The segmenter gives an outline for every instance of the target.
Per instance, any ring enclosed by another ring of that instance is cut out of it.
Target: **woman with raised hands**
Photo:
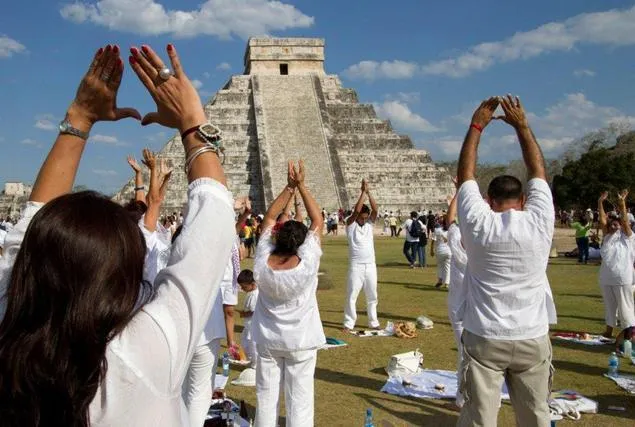
[[[149,47],[132,50],[131,65],[157,104],[157,112],[144,116],[143,123],[155,122],[181,131],[188,162],[188,212],[168,265],[157,277],[158,291],[150,303],[142,289],[145,245],[142,233],[123,207],[94,192],[70,193],[88,134],[96,122],[140,116],[136,110],[117,108],[116,98],[124,68],[117,45],[98,50],[60,127],[61,131],[43,164],[19,223],[7,237],[6,254],[0,261],[0,420],[4,426],[173,426],[187,423],[181,397],[181,386],[191,356],[211,309],[233,241],[233,207],[216,147],[195,131],[207,122],[198,94],[184,73],[174,47],[167,47],[174,74]],[[200,260],[218,260],[218,265]]]
[[[314,415],[314,374],[318,348],[326,342],[320,318],[316,296],[319,265],[322,253],[320,242],[323,226],[323,217],[317,204],[304,183],[305,172],[304,163],[300,161],[297,169],[290,161],[288,167],[288,183],[266,213],[262,225],[263,230],[256,252],[254,263],[254,277],[260,291],[257,305],[252,318],[252,338],[257,345],[256,388],[257,400],[256,427],[272,427],[277,426],[279,399],[282,384],[285,394],[286,426],[312,426]],[[312,223],[309,230],[303,223],[293,220],[286,221],[274,230],[277,218],[294,195],[297,187]]]
[[[633,264],[635,260],[635,237],[628,223],[626,201],[629,191],[623,189],[618,195],[618,202],[619,216],[607,216],[604,209],[604,202],[608,197],[608,192],[603,192],[598,200],[599,220],[599,225],[603,233],[603,238],[600,250],[602,261],[599,274],[599,280],[605,308],[605,319],[606,327],[603,337],[612,338],[613,328],[617,326],[618,317],[622,329],[630,328],[635,326],[635,314],[633,294]]]

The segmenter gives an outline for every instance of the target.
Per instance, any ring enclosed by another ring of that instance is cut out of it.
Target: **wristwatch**
[[[202,138],[208,142],[215,142],[221,139],[221,131],[218,127],[208,122],[204,123],[198,127],[197,132]]]
[[[84,132],[72,126],[67,116],[61,123],[60,121],[59,128],[60,134],[67,134],[71,135],[76,136],[84,140],[87,140],[89,136],[89,132]]]

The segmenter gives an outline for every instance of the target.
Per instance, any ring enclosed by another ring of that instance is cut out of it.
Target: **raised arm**
[[[608,198],[608,192],[604,190],[601,194],[598,200],[599,223],[599,227],[605,235],[607,231],[608,220],[607,222],[607,216],[603,205],[604,201]]]
[[[490,122],[497,107],[498,107],[499,101],[497,97],[491,97],[481,103],[474,113],[460,152],[458,167],[458,186],[462,185],[464,182],[475,179],[478,146],[480,142],[481,133]]]
[[[167,45],[167,51],[173,70],[173,75],[166,80],[162,79],[158,71],[167,68],[161,59],[149,46],[143,45],[141,51],[135,47],[131,48],[130,64],[141,81],[150,93],[157,106],[157,111],[146,114],[141,121],[144,126],[153,123],[176,129],[183,135],[187,131],[187,135],[182,140],[186,155],[186,164],[191,164],[187,171],[188,183],[200,178],[211,178],[226,186],[226,180],[218,152],[211,149],[211,145],[200,136],[198,132],[191,130],[208,123],[199,95],[184,71],[175,48],[171,45]],[[207,146],[210,150],[201,152],[198,150]]]
[[[144,164],[150,169],[150,179],[149,190],[146,198],[148,207],[144,217],[144,226],[148,231],[152,232],[156,231],[157,224],[160,214],[161,206],[164,200],[172,170],[168,168],[164,158],[158,161],[154,153],[146,147],[143,151]]]
[[[134,192],[136,201],[146,202],[146,196],[145,189],[143,181],[143,176],[142,171],[140,166],[137,162],[134,156],[128,156],[127,161],[133,170],[135,174],[135,185]]]
[[[293,163],[289,160],[288,165],[288,171],[287,175],[288,181],[287,186],[285,187],[274,201],[265,214],[262,224],[262,229],[265,230],[275,224],[277,218],[286,207],[292,199],[296,189],[297,183],[293,167]]]
[[[140,121],[140,115],[136,110],[129,108],[118,108],[116,99],[123,73],[123,63],[120,58],[118,46],[109,45],[104,48],[100,48],[96,53],[88,71],[81,81],[75,97],[66,113],[65,120],[60,127],[61,131],[54,143],[38,174],[30,197],[31,201],[46,203],[55,198],[71,191],[87,138],[94,124],[100,121],[115,121],[132,116]],[[79,131],[81,136],[69,133],[69,126]]]
[[[506,115],[497,117],[514,127],[518,137],[520,144],[529,179],[538,178],[547,180],[544,160],[542,152],[528,123],[524,109],[518,97],[514,98],[510,95],[501,98],[501,105]]]
[[[298,200],[297,195],[297,191],[296,191],[293,198],[294,200],[295,213],[294,220],[298,222],[303,222],[304,218],[302,214],[301,204]]]
[[[293,168],[297,186],[297,188],[301,196],[311,222],[310,230],[317,231],[318,237],[321,237],[323,229],[324,221],[319,206],[305,185],[305,170],[304,163],[301,159],[298,164],[298,169]]]
[[[458,191],[455,192],[451,199],[446,216],[446,222],[448,226],[456,221],[457,211],[457,197]],[[458,184],[458,180],[455,176],[452,180],[456,188]]]
[[[366,195],[367,184],[364,178],[361,185],[360,195],[351,215],[347,218],[346,223],[347,226],[355,222],[362,209]]]
[[[284,209],[280,218],[280,222],[285,222],[290,220],[291,218],[291,207],[293,202],[293,198],[290,198],[287,203]],[[295,190],[294,192],[294,196],[295,198]]]
[[[366,194],[367,194],[371,209],[371,214],[370,212],[369,220],[374,223],[376,221],[378,214],[378,209],[377,204],[370,191],[370,187],[366,181]]]
[[[632,233],[629,222],[628,217],[628,212],[626,206],[626,200],[629,193],[628,189],[623,189],[618,195],[618,206],[620,213],[620,220],[622,227],[623,231],[626,235],[630,237]]]

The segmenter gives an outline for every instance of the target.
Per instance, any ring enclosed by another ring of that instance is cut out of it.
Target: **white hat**
[[[592,210],[589,208],[586,209],[587,212],[591,212]]]
[[[256,370],[252,368],[247,368],[241,372],[238,378],[232,381],[232,385],[242,386],[255,387],[256,385]]]

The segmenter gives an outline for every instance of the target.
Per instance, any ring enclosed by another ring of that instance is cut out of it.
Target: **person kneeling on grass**
[[[285,393],[286,421],[288,426],[312,426],[314,415],[314,375],[318,348],[326,342],[321,322],[316,296],[320,260],[322,253],[320,242],[324,221],[317,204],[304,183],[305,169],[301,160],[297,170],[290,161],[288,169],[288,183],[270,207],[263,221],[263,232],[257,248],[254,264],[254,278],[260,290],[252,321],[252,336],[257,345],[256,383],[257,409],[255,424],[259,427],[275,427],[278,421],[279,395],[282,387]],[[310,230],[301,222],[293,220],[287,221],[273,232],[277,217],[292,197],[297,187],[311,221]]]

